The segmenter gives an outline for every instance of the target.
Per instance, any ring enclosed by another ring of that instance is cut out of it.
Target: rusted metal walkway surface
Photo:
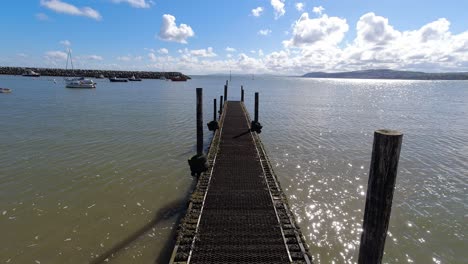
[[[249,119],[242,102],[230,101],[225,106],[223,115],[220,121],[221,127],[214,136],[208,156],[210,164],[209,170],[201,175],[196,189],[192,196],[188,211],[186,216],[181,224],[177,243],[171,259],[173,263],[310,263],[307,250],[304,246],[303,239],[288,208],[286,200],[273,173],[257,134],[249,131]]]

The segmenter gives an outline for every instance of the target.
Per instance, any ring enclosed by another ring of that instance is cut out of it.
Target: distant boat
[[[13,91],[11,89],[7,88],[0,88],[0,93],[10,93]]]
[[[188,79],[187,77],[179,75],[175,76],[171,76],[169,79],[172,81],[187,81]]]
[[[122,78],[118,78],[114,76],[115,77],[109,78],[110,83],[111,82],[128,82],[128,79]]]
[[[32,70],[26,70],[22,75],[22,76],[29,77],[40,77],[40,74],[35,72]]]
[[[136,78],[134,75],[130,78],[127,79],[130,81],[142,81],[142,79],[140,78]]]
[[[100,74],[100,75],[95,78],[101,79],[104,79],[106,77],[102,74]]]
[[[80,88],[89,89],[96,88],[96,84],[93,80],[85,78],[86,77],[74,77],[70,78],[65,78],[66,88]],[[68,69],[68,61],[70,60],[73,76],[74,74],[73,62],[72,59],[71,51],[72,50],[68,49],[66,69]]]

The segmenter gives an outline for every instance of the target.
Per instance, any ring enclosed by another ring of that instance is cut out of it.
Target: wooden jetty
[[[191,196],[187,212],[179,227],[177,240],[169,263],[176,264],[201,263],[311,263],[311,258],[307,246],[290,210],[286,197],[282,191],[259,137],[262,127],[258,121],[259,94],[255,92],[255,119],[251,121],[244,105],[244,89],[241,85],[241,101],[228,101],[228,81],[224,87],[224,96],[220,96],[220,119],[217,123],[216,99],[213,100],[214,120],[207,125],[214,134],[207,156],[203,154],[202,88],[197,88],[197,154],[189,160],[192,174],[198,176],[198,183]],[[383,129],[375,131],[365,208],[358,263],[381,263],[390,216],[403,134],[397,131]]]
[[[242,101],[226,101],[222,109],[219,127],[215,132],[207,157],[208,163],[208,170],[200,175],[197,186],[191,197],[189,206],[185,217],[180,224],[176,245],[173,251],[170,263],[311,263],[303,237],[289,209],[287,201],[274,174],[258,134],[250,130],[250,119]],[[225,88],[224,100],[228,96]]]

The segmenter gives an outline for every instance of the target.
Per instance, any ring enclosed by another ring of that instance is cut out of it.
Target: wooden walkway
[[[208,171],[200,176],[196,189],[192,195],[187,213],[180,226],[177,242],[170,263],[311,263],[301,234],[289,210],[286,199],[280,188],[257,134],[249,130],[250,120],[242,102],[230,101],[225,104],[222,116],[220,120],[220,129],[216,131],[208,155],[210,166]]]

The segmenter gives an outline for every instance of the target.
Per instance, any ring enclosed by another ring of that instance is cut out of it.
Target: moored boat
[[[13,91],[11,89],[7,88],[0,88],[0,93],[10,93]]]
[[[187,81],[188,79],[187,77],[179,75],[175,76],[171,76],[169,79],[172,81]]]
[[[29,69],[30,70],[26,70],[22,75],[22,76],[29,77],[40,77],[40,74],[34,71]]]
[[[66,84],[65,87],[68,88],[76,88],[91,89],[96,88],[96,84],[93,80],[85,78],[86,77],[73,77],[71,78],[66,78],[64,79]],[[69,59],[72,67],[72,73],[74,74],[73,62],[72,59],[71,51],[72,50],[68,49],[66,69],[68,69],[68,63]]]
[[[140,78],[136,78],[133,74],[133,76],[127,79],[130,81],[142,81],[142,79]]]
[[[79,77],[75,78],[65,79],[66,81],[66,88],[82,88],[89,89],[96,88],[96,84],[93,80],[82,77]]]
[[[122,78],[118,78],[114,76],[115,77],[109,78],[110,82],[128,82],[128,79]]]

